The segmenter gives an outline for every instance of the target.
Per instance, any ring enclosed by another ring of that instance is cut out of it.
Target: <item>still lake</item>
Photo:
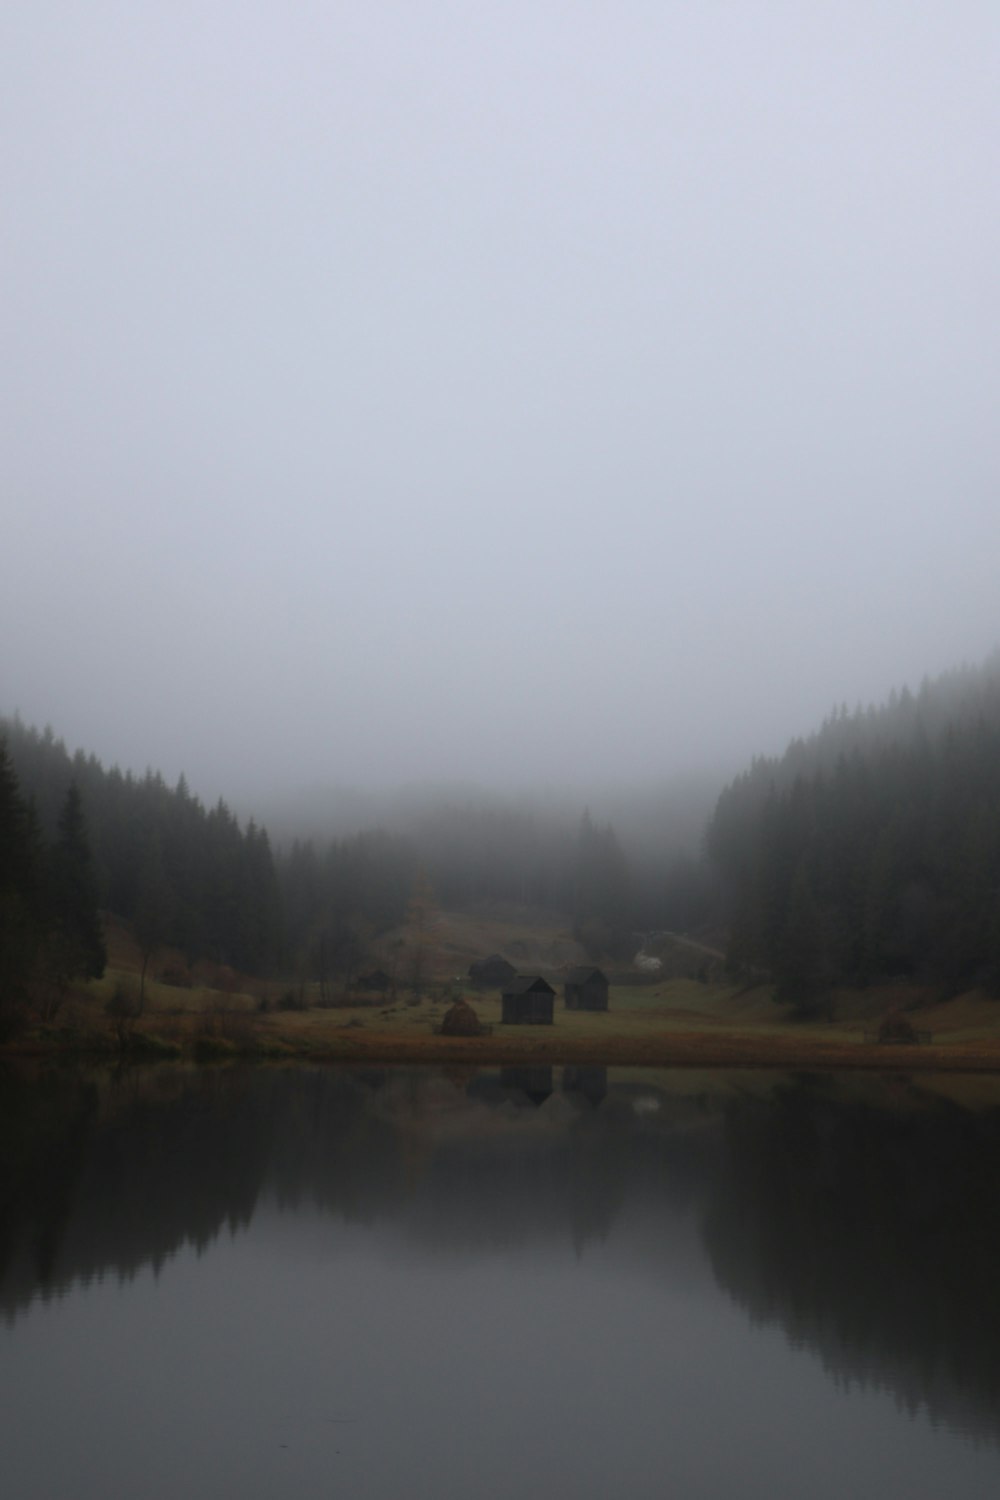
[[[165,1068],[81,1071],[42,1065],[0,1071],[0,1492],[11,1500],[365,1495],[375,1500],[524,1496],[592,1497],[977,1497],[1000,1493],[1000,1080],[583,1069]]]

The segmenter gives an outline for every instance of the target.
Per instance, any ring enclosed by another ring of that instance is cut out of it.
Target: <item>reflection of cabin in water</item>
[[[595,1107],[601,1103],[607,1094],[607,1070],[606,1066],[590,1065],[568,1065],[562,1071],[562,1089],[565,1094],[578,1094]]]
[[[571,1010],[604,1011],[608,1009],[609,981],[600,969],[590,966],[573,968],[566,977],[564,988],[565,1007]]]
[[[534,1066],[506,1066],[501,1069],[501,1086],[506,1090],[521,1092],[533,1104],[538,1105],[544,1102],[553,1092],[553,1071],[551,1065]]]
[[[502,1024],[552,1024],[555,990],[545,979],[538,975],[518,975],[505,986],[502,995]]]

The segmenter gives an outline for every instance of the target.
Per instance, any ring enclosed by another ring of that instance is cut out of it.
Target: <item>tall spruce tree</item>
[[[88,838],[79,789],[74,782],[69,789],[59,815],[56,840],[48,859],[48,906],[49,928],[46,950],[50,975],[59,990],[76,978],[98,978],[103,974],[107,957],[98,908],[98,885]]]
[[[616,957],[628,956],[634,947],[631,931],[632,892],[628,867],[613,826],[593,823],[588,810],[583,813],[578,833],[573,900],[573,933],[593,959],[606,954]]]
[[[0,1040],[14,1032],[22,1018],[40,941],[42,920],[40,884],[41,851],[36,819],[31,808],[24,802],[4,741],[0,740]]]
[[[139,868],[133,926],[142,957],[138,1003],[139,1015],[143,1013],[145,1001],[145,985],[149,964],[155,953],[169,939],[175,904],[174,896],[164,864],[162,850],[158,835],[154,833],[148,839]]]

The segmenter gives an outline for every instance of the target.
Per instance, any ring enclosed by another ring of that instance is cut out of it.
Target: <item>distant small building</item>
[[[595,967],[576,967],[566,976],[564,987],[564,999],[566,1008],[570,1010],[606,1011],[608,1007],[609,981],[602,971]]]
[[[469,967],[468,974],[470,981],[479,989],[498,989],[503,990],[509,986],[516,976],[516,968],[499,954],[495,953],[484,959],[474,961]]]
[[[384,993],[390,989],[392,983],[391,978],[384,970],[376,969],[359,977],[357,985],[360,989]]]
[[[555,989],[540,975],[516,975],[502,991],[502,1024],[553,1024]]]
[[[930,1030],[916,1029],[908,1018],[897,1010],[886,1016],[875,1031],[865,1031],[864,1036],[866,1041],[892,1045],[929,1043],[934,1039]]]

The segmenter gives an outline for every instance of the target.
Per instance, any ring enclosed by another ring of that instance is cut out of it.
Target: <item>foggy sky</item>
[[[8,0],[0,14],[1,360],[0,369],[0,704],[119,764],[181,772],[206,796],[303,779],[375,784],[453,776],[508,783],[642,777],[709,762],[729,767],[811,729],[836,702],[868,702],[997,645],[998,457],[1000,10],[994,0],[786,0],[451,3],[416,0],[182,0],[138,6],[123,0]]]

